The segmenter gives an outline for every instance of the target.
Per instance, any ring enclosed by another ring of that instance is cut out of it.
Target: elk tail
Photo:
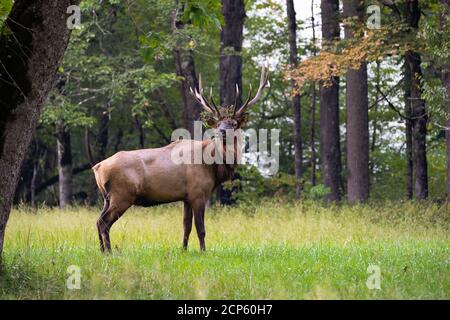
[[[103,177],[102,179],[101,171],[98,169],[101,167],[101,163],[99,163],[92,167],[92,169],[94,173],[96,182],[99,190],[104,198],[105,199],[109,198],[108,197],[109,189],[109,181],[104,181]]]

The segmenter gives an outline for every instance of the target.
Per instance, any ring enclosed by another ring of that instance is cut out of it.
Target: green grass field
[[[111,240],[115,251],[110,255],[102,255],[99,251],[98,239],[95,225],[100,209],[82,207],[63,210],[42,208],[34,212],[21,208],[13,210],[7,230],[4,256],[5,270],[0,276],[0,299],[266,299],[450,299],[450,208],[431,204],[394,204],[328,207],[313,202],[294,206],[280,203],[264,203],[257,207],[209,208],[206,214],[206,253],[200,253],[195,228],[191,235],[189,251],[181,251],[182,229],[181,205],[170,205],[146,209],[133,207],[112,227]],[[67,269],[70,265],[79,266],[81,273],[81,288],[77,290],[66,289]],[[366,270],[370,264],[379,266],[381,273],[381,290],[367,288],[366,281],[371,274]]]

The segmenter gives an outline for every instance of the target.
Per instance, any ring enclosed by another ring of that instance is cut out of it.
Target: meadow
[[[182,214],[180,205],[168,205],[151,208],[131,208],[113,227],[111,233],[113,253],[107,256],[100,253],[95,223],[99,214],[100,208],[76,207],[63,210],[42,207],[35,211],[22,206],[13,210],[6,233],[3,272],[0,276],[0,299],[450,299],[450,293],[450,206],[427,203],[390,203],[349,206],[327,206],[317,203],[285,204],[281,202],[264,202],[256,206],[214,207],[208,209],[206,215],[206,252],[200,252],[194,227],[192,231],[188,251],[181,250],[182,230]],[[80,268],[80,289],[68,289],[66,284],[71,264]],[[366,283],[372,273],[367,271],[370,265],[378,266],[381,273],[380,289],[369,289]]]

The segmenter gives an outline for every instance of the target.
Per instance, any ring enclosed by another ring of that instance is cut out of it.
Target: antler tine
[[[199,73],[198,85],[199,89],[199,93],[202,94],[203,92],[202,80],[201,73]]]
[[[269,82],[269,70],[267,67],[267,73],[264,71],[266,71],[264,65],[263,65],[261,70],[260,83],[258,90],[255,96],[252,100],[247,99],[247,100],[237,112],[237,116],[238,115],[242,114],[245,109],[254,104],[261,98],[262,92],[264,88],[268,86]]]
[[[235,114],[237,106],[237,104],[239,97],[239,87],[237,82],[235,85],[236,88],[235,101],[233,108],[233,115]]]
[[[220,112],[213,98],[212,90],[212,86],[210,89],[210,94],[209,98],[218,116],[220,117]]]
[[[250,82],[249,89],[249,90],[247,98],[243,106],[246,106],[249,102],[251,98],[252,92],[252,86]],[[236,106],[234,109],[233,116],[235,116],[236,112]]]
[[[203,90],[202,83],[201,74],[199,74],[198,89],[198,91],[196,87],[193,92],[192,88],[190,88],[191,93],[193,93],[197,99],[197,100],[201,105],[205,111],[215,114],[217,110],[214,110],[210,105],[203,95]]]

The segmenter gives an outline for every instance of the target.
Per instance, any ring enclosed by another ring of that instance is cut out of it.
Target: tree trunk
[[[450,202],[450,118],[446,121],[446,128],[445,135],[446,139],[447,157],[447,201]],[[450,63],[444,66],[442,74],[442,81],[447,93],[446,107],[447,111],[447,117],[450,116]],[[450,8],[450,0],[442,0],[442,3],[447,6],[447,11],[443,15],[445,18],[449,14]]]
[[[446,140],[447,156],[447,201],[450,202],[450,119],[448,119],[446,123],[446,128],[447,126],[445,133]],[[448,115],[450,115],[450,65],[446,65],[444,68],[442,75],[442,79],[444,87],[445,87],[447,92],[447,96],[446,107]]]
[[[411,51],[407,51],[405,55],[407,64],[411,77],[410,95],[411,105],[412,133],[412,141],[414,176],[414,188],[415,198],[418,200],[426,199],[428,195],[428,186],[427,165],[426,150],[427,118],[425,103],[421,96],[422,94],[422,87],[421,82],[422,78],[421,61],[421,57],[419,53]],[[408,24],[415,33],[417,31],[421,12],[419,6],[418,0],[411,0],[406,5],[406,19]]]
[[[67,12],[67,6],[78,2],[67,0],[38,0],[32,1],[16,0],[4,25],[8,32],[3,32],[0,37],[0,91],[1,95],[0,104],[0,247],[0,260],[4,243],[4,235],[11,208],[13,198],[25,152],[29,144],[43,104],[54,83],[56,71],[61,61],[68,42],[70,31],[66,26]]]
[[[368,95],[367,72],[367,66],[364,61],[358,70],[349,69],[346,74],[347,133],[346,132],[347,144],[347,197],[349,203],[363,202],[368,200],[369,192],[369,138],[368,115]],[[364,18],[364,7],[362,2],[358,0],[345,0],[343,4],[344,15],[346,18],[355,17],[362,22]],[[345,38],[349,39],[354,37],[351,27],[345,27]]]
[[[70,133],[67,127],[63,125],[57,125],[57,139],[58,161],[59,183],[59,205],[61,209],[67,206],[72,204],[73,198],[72,171],[72,161],[71,146]]]
[[[36,186],[36,181],[38,176],[39,170],[39,159],[37,159],[33,164],[33,173],[32,178],[30,184],[30,200],[31,206],[32,208],[36,208],[36,192],[35,194]]]
[[[311,184],[312,186],[316,186],[316,149],[315,140],[316,110],[316,102],[317,98],[316,85],[315,83],[312,83],[312,96],[311,117],[311,128],[310,137],[311,143],[310,141],[311,147]]]
[[[138,131],[139,137],[139,145],[141,149],[144,149],[145,147],[145,133],[143,125],[140,120],[138,116],[135,116],[135,121],[136,127]]]
[[[296,198],[300,200],[301,190],[302,164],[302,149],[301,126],[301,107],[300,94],[294,94],[292,100],[292,106],[294,119],[294,162],[296,181]],[[297,29],[296,16],[293,0],[286,0],[287,8],[287,12],[289,36],[290,57],[289,61],[291,68],[295,68],[298,62],[297,45],[297,37],[296,33]],[[295,85],[295,80],[291,80],[293,89]]]
[[[194,88],[198,87],[198,82],[195,71],[195,67],[193,55],[193,51],[187,48],[185,41],[179,40],[174,51],[177,75],[183,78],[181,82],[180,87],[183,104],[183,118],[184,126],[191,134],[192,139],[194,139],[194,121],[198,121],[200,117],[201,108],[198,103],[190,92],[190,88]],[[184,24],[179,17],[184,9],[184,4],[174,12],[173,19],[174,19],[173,24],[174,31],[184,29]]]
[[[109,103],[106,108],[106,110],[102,110],[99,116],[98,135],[97,137],[98,153],[96,156],[97,163],[105,159],[107,154],[107,150],[109,135],[109,124],[110,120],[109,111]]]
[[[407,64],[406,58],[405,57],[404,68],[404,86],[405,94],[404,92],[405,108],[405,117],[407,118],[405,121],[405,128],[406,150],[406,198],[412,201],[413,195],[413,182],[414,180],[413,173],[414,175],[413,168],[412,135],[412,121],[410,120],[411,116],[411,77],[410,70]]]
[[[372,154],[372,157],[376,149],[377,136],[378,126],[377,117],[375,116],[372,122],[372,131],[370,137],[371,141],[370,143],[370,147],[369,160]],[[380,61],[376,61],[376,71],[375,82],[376,88],[381,88]],[[373,184],[374,166],[374,160],[369,161],[369,191],[372,184]],[[380,98],[379,91],[377,90],[374,98],[375,102],[373,106],[373,111],[376,116],[378,109],[378,102]]]
[[[330,188],[331,192],[325,199],[329,201],[339,201],[341,196],[340,187],[341,171],[339,120],[339,78],[334,76],[331,80],[331,85],[326,86],[321,82],[320,95],[320,148],[323,182],[326,187]],[[324,42],[339,39],[340,35],[339,20],[339,0],[321,0],[321,6],[322,28],[322,38]]]
[[[222,28],[221,35],[221,50],[219,70],[220,76],[220,106],[230,106],[236,103],[239,107],[242,103],[242,52],[243,32],[244,20],[246,16],[244,2],[243,0],[222,0],[222,14],[224,18],[225,24]],[[217,198],[221,204],[233,204],[232,192],[223,188],[220,184],[217,189]],[[238,86],[239,92],[236,98],[236,85]]]
[[[243,0],[222,0],[222,12],[225,22],[221,32],[221,51],[219,71],[220,73],[220,104],[224,106],[234,105],[235,99],[239,105],[242,103],[242,52],[243,30],[245,16],[245,8]],[[240,92],[236,100],[236,85],[237,83]]]
[[[311,156],[311,185],[314,186],[316,185],[316,153],[315,138],[316,116],[316,107],[317,95],[316,84],[314,81],[312,84],[312,95],[311,100],[312,98],[311,111],[311,125],[310,123],[311,130],[310,134]],[[314,0],[311,0],[311,15],[312,33],[312,37],[313,47],[312,52],[313,56],[317,56],[316,47],[316,42],[315,23],[314,4]]]
[[[199,120],[201,110],[198,104],[194,99],[190,92],[190,88],[194,88],[198,86],[198,82],[196,77],[194,61],[192,52],[186,49],[178,48],[175,51],[177,75],[183,77],[180,87],[183,104],[183,120],[184,126],[191,134],[192,140],[194,137],[194,122]]]

